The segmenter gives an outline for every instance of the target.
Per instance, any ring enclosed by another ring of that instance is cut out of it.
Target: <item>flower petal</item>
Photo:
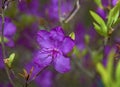
[[[7,36],[13,36],[15,34],[16,30],[16,26],[12,23],[5,23],[4,35]]]
[[[50,33],[44,30],[40,30],[37,35],[37,41],[41,47],[45,48],[49,48],[52,47],[52,42],[49,37]]]
[[[50,71],[46,70],[47,71],[43,71],[35,80],[36,84],[39,86],[37,87],[52,87],[53,75],[54,74]]]
[[[55,28],[50,31],[50,35],[51,39],[59,41],[62,41],[65,36],[64,35],[63,29],[61,27],[57,27]]]
[[[74,46],[74,42],[71,38],[66,36],[63,41],[62,45],[60,47],[60,51],[61,49],[63,53],[66,54],[72,50]]]
[[[59,73],[64,73],[69,71],[71,69],[70,64],[70,59],[63,56],[64,55],[59,55],[59,57],[54,60],[54,64],[56,71],[61,72]]]
[[[29,79],[30,80],[32,80],[35,75],[39,73],[42,69],[43,68],[40,68],[37,66],[36,65],[33,61],[34,60],[30,61],[32,62],[26,63],[25,68],[29,74],[31,72],[31,75]],[[33,69],[32,73],[31,71],[32,67]]]
[[[14,45],[15,45],[13,40],[11,38],[7,38],[8,40],[9,41],[5,43],[6,45],[10,47],[14,47]]]
[[[5,17],[5,21],[4,34],[6,36],[11,37],[15,34],[16,30],[16,26],[12,23],[11,19],[7,17]],[[0,26],[2,26],[2,18],[0,16]],[[1,31],[1,27],[0,29]]]
[[[38,65],[40,68],[45,67],[50,64],[52,60],[52,56],[48,55],[50,54],[46,52],[45,53],[41,51],[39,51],[35,56],[34,63]]]

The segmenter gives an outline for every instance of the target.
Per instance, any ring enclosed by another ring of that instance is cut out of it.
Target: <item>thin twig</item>
[[[6,58],[5,51],[4,38],[4,25],[5,21],[4,12],[4,2],[6,1],[2,0],[3,5],[2,8],[2,14],[1,15],[2,19],[2,23],[1,36],[1,41],[2,49],[3,59],[3,63],[5,58]],[[10,76],[9,70],[6,65],[5,63],[5,70],[7,74],[9,80],[13,87],[15,87],[15,86]]]
[[[86,69],[82,66],[82,63],[78,62],[73,58],[73,60],[78,68],[88,76],[92,78],[94,77],[94,73],[93,73]]]
[[[33,77],[31,81],[29,81],[29,83],[27,84],[29,84],[37,78],[47,67],[48,69],[48,66],[45,67],[41,70]]]
[[[26,79],[25,86],[26,87],[28,87],[28,81]]]
[[[76,14],[80,8],[79,0],[76,0],[76,1],[75,5],[73,9],[67,18],[62,22],[67,23],[76,15]]]
[[[62,22],[61,15],[61,0],[58,0],[58,13],[60,24]]]

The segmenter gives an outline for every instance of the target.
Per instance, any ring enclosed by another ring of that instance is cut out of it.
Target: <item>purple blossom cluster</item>
[[[60,2],[57,0],[53,0],[49,1],[49,4],[45,2],[45,6],[41,6],[42,1],[38,0],[33,0],[35,1],[31,0],[21,0],[21,2],[19,2],[19,10],[24,13],[26,13],[31,15],[40,16],[38,17],[43,17],[47,20],[49,19],[51,20],[58,21],[61,19],[59,18],[64,19],[65,19],[73,9],[73,7],[72,3],[74,3],[74,2],[70,0],[65,0],[67,1],[61,0]],[[39,9],[39,7],[43,8],[44,9]]]

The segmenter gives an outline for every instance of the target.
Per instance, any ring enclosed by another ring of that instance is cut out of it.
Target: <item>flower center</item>
[[[57,58],[61,52],[60,51],[59,49],[55,48],[47,48],[49,49],[44,49],[40,52],[43,53],[45,53],[49,55],[50,56],[52,56],[52,58]]]
[[[53,48],[51,52],[53,58],[56,58],[60,53],[60,52],[57,48]]]

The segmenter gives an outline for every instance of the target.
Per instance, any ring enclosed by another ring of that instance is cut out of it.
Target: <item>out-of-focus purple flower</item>
[[[16,31],[16,27],[11,21],[9,18],[5,18],[4,32],[4,38],[6,38],[7,42],[6,40],[5,45],[10,46],[8,47],[13,47],[14,45],[14,43],[12,39]],[[0,47],[0,68],[3,68],[4,66],[2,55],[2,47]],[[0,17],[0,27],[3,27],[2,26],[2,19]],[[3,28],[0,28],[0,33],[0,35],[2,31],[1,30]],[[1,38],[1,34],[0,36]]]
[[[14,45],[14,43],[12,39],[14,35],[16,32],[16,27],[12,22],[10,19],[11,18],[5,18],[4,32],[4,36],[7,40],[7,42],[5,44],[10,47],[13,47]],[[0,27],[2,27],[2,19],[0,17]],[[3,28],[0,28],[0,32],[1,30]]]
[[[40,4],[39,0],[21,0],[19,3],[19,9],[20,11],[25,13],[34,15],[39,16],[40,14],[39,8]]]
[[[96,10],[99,15],[104,19],[106,19],[107,14],[104,8],[108,8],[110,3],[109,4],[109,0],[102,0],[103,8],[99,7],[96,9],[98,10]],[[116,5],[118,0],[112,0],[111,5],[114,6]]]
[[[41,76],[38,76],[35,80],[36,84],[41,87],[52,87],[52,83],[53,75],[51,71],[46,70],[46,71],[43,72],[39,75]]]
[[[33,69],[32,73],[29,79],[29,82],[31,79],[32,81],[35,76],[36,78],[35,78],[34,82],[35,80],[36,85],[38,85],[38,87],[40,86],[41,87],[51,87],[52,85],[52,80],[53,76],[52,72],[47,70],[42,70],[45,68],[41,68],[37,66],[35,66],[37,65],[32,62],[31,62],[27,64],[26,63],[25,70],[26,68],[28,75],[33,67]],[[40,76],[37,76],[37,77],[36,76],[39,72],[42,72],[38,75]]]
[[[104,66],[106,66],[107,62],[107,57],[110,52],[111,48],[110,46],[105,46],[104,49],[104,57],[102,63],[103,61]]]
[[[83,50],[85,48],[85,44],[84,39],[86,30],[85,29],[83,24],[77,24],[75,28],[75,35],[76,39],[75,37],[75,43],[77,47],[81,50]]]
[[[4,87],[3,84],[0,84],[0,87]]]
[[[64,35],[64,33],[61,27],[57,27],[53,29],[49,32],[48,32],[45,30],[40,30],[37,35],[37,41],[41,47],[41,50],[36,53],[35,58],[35,63],[40,67],[45,67],[51,64],[52,63],[53,63],[56,70],[61,73],[68,72],[70,69],[70,59],[64,55],[68,54],[67,53],[71,51],[74,45],[74,41],[69,37]]]
[[[73,4],[74,2],[70,0],[60,0],[60,3],[59,0],[51,0],[51,2],[47,8],[46,6],[46,10],[47,16],[51,19],[53,19],[59,21],[59,17],[63,19],[65,19],[69,14],[72,10],[73,8]],[[60,5],[58,4],[61,3]]]
[[[34,24],[33,24],[30,26],[24,29],[20,34],[20,36],[17,42],[17,45],[19,45],[23,46],[28,49],[33,51],[36,45],[36,43],[35,36],[38,30],[38,24],[36,23]]]
[[[85,37],[86,35],[89,36],[90,43],[95,41],[95,38],[93,37],[96,37],[96,31],[92,28],[94,27],[90,27],[88,28],[83,25],[85,24],[80,23],[77,23],[75,26],[75,43],[76,45],[81,51],[85,49],[86,47]],[[89,42],[88,41],[88,43],[89,43]]]
[[[99,15],[104,19],[106,19],[106,15],[107,17],[106,13],[103,8],[97,8],[97,10],[96,10]]]
[[[107,7],[109,4],[109,0],[102,0],[102,2],[103,6]]]
[[[112,0],[112,5],[115,6],[117,4],[118,0]]]
[[[35,77],[39,72],[40,70],[41,72],[42,68],[40,68],[37,66],[32,62],[28,63],[27,63],[25,67],[25,68],[29,74],[31,70],[33,67],[33,70],[31,76],[30,75],[29,80],[32,80],[34,76]]]
[[[13,86],[9,83],[5,84],[6,83],[0,83],[0,87],[11,87]]]
[[[103,61],[102,61],[104,66],[106,66],[108,58],[108,56],[111,50],[114,49],[116,50],[117,53],[117,51],[116,48],[117,49],[116,46],[110,46],[108,45],[104,47],[104,56]]]
[[[106,0],[102,0],[102,3],[104,7],[106,7],[110,5],[110,3],[113,7],[114,6],[117,4],[118,0],[110,0],[112,1]]]

